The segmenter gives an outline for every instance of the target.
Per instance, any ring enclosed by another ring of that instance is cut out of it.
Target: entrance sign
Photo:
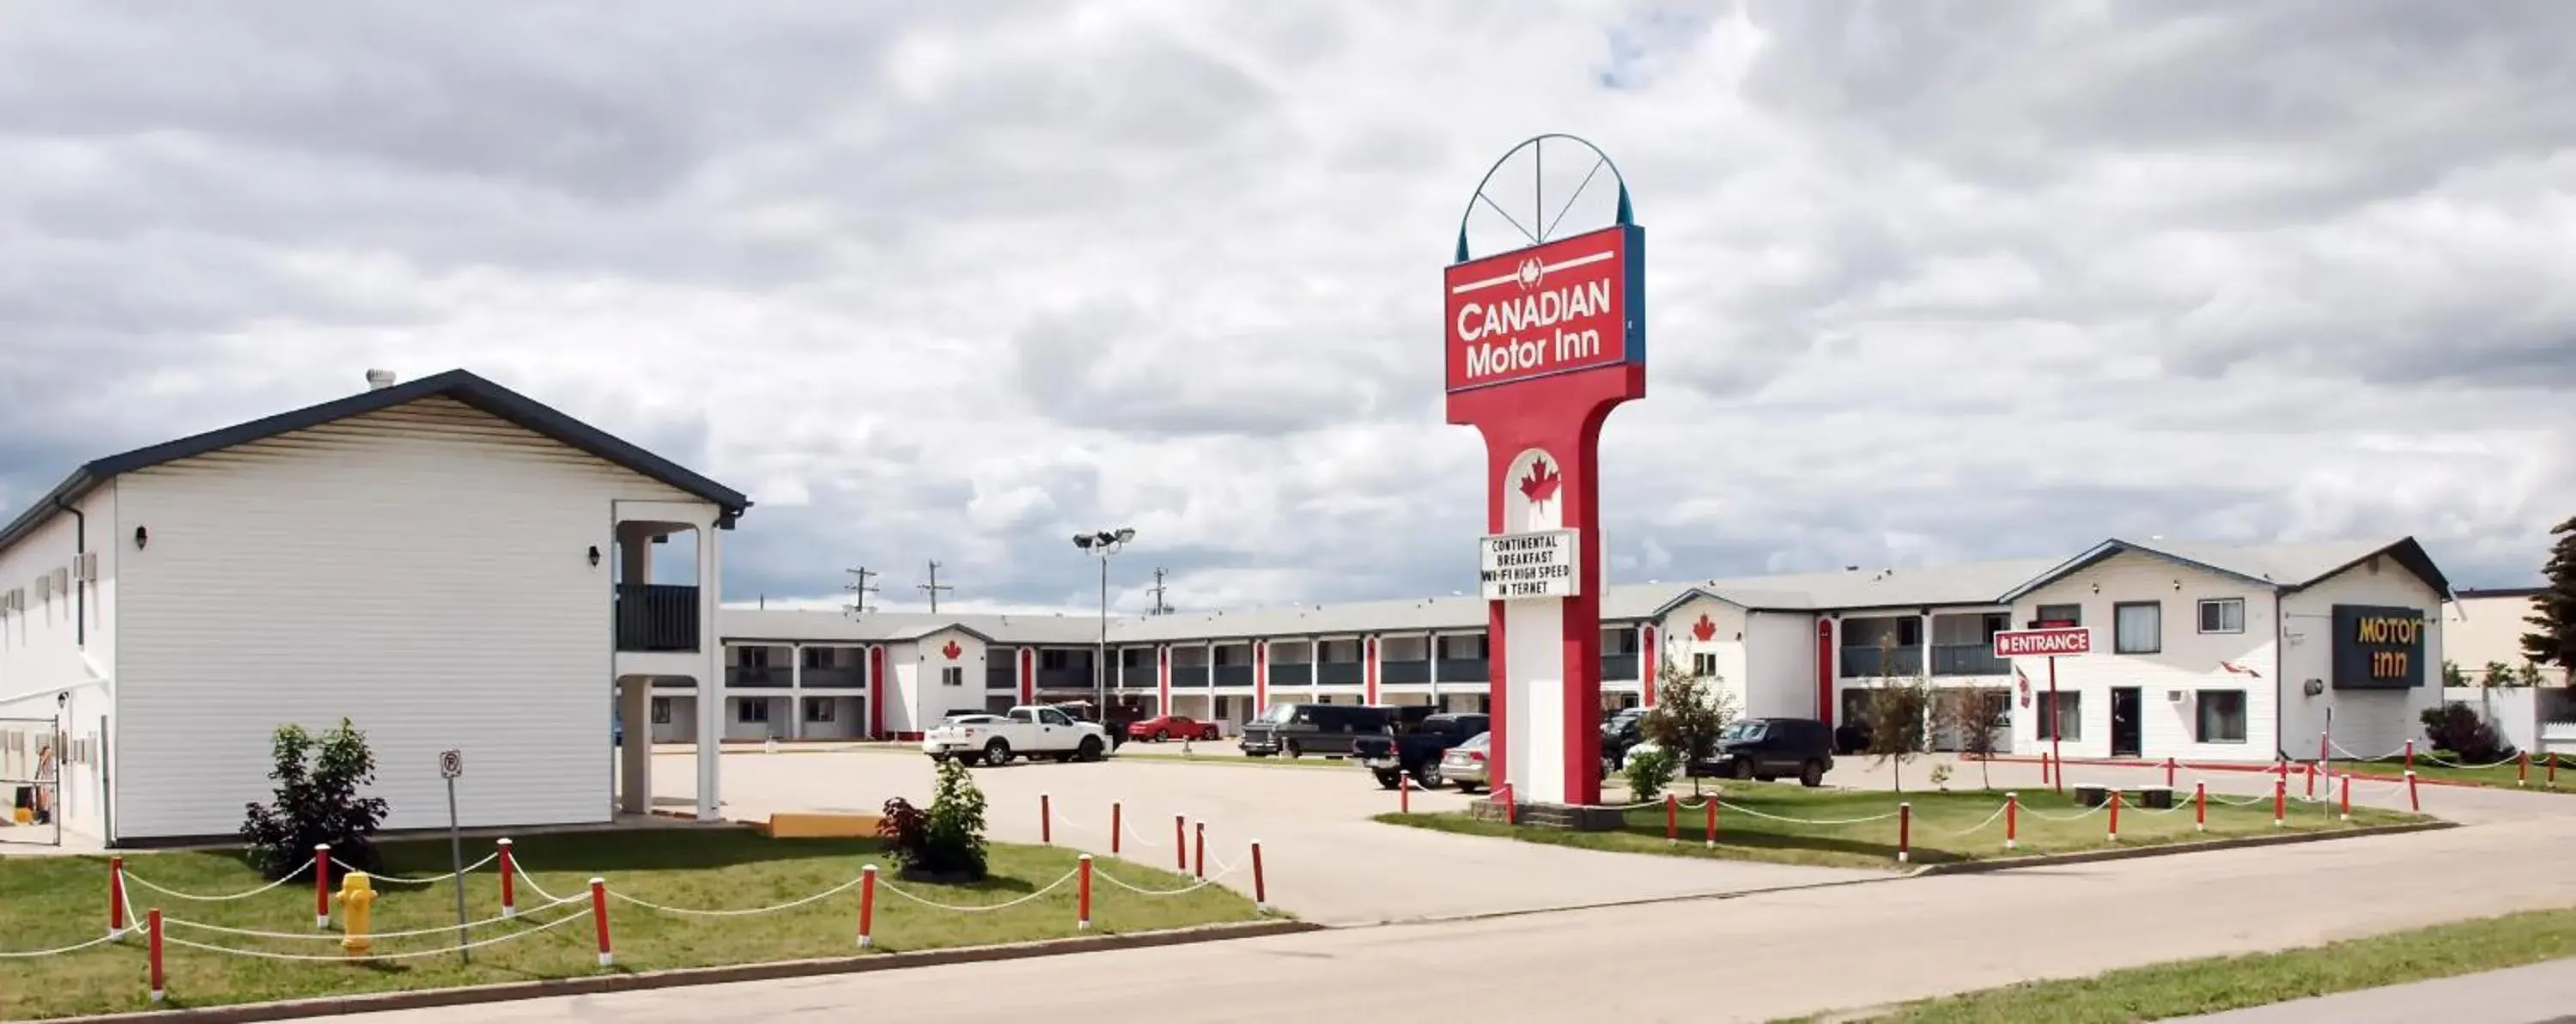
[[[1480,580],[1483,597],[1488,601],[1572,597],[1579,592],[1580,551],[1577,530],[1548,530],[1488,536],[1481,538]]]
[[[2091,653],[2091,630],[2086,627],[2051,627],[2038,629],[1998,631],[1993,637],[1993,655],[2002,658],[2085,655]]]
[[[1454,259],[1443,275],[1443,354],[1448,423],[1476,427],[1486,446],[1486,527],[1480,562],[1481,593],[1488,601],[1488,677],[1492,682],[1489,772],[1497,798],[1520,804],[1597,805],[1599,801],[1600,597],[1599,434],[1614,407],[1645,396],[1644,232],[1635,222],[1624,179],[1597,146],[1570,135],[1550,134],[1523,141],[1486,173],[1462,218]],[[1527,244],[1480,254],[1471,251],[1467,220],[1481,210],[1510,225]],[[1616,188],[1616,213],[1557,231],[1580,198]],[[1581,179],[1570,194],[1548,194],[1548,157],[1571,157]],[[1528,175],[1516,181],[1497,181],[1506,166]]]

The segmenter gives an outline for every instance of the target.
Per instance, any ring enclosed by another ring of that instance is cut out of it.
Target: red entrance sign
[[[2084,626],[1997,632],[1993,639],[1993,654],[1998,657],[2033,657],[2089,654],[2091,649],[2091,631]]]
[[[1446,273],[1447,390],[1452,393],[1576,371],[1644,361],[1642,323],[1642,230],[1625,224],[1448,267]]]

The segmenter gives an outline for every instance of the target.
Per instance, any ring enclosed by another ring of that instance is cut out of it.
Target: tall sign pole
[[[440,773],[445,784],[450,821],[451,855],[456,909],[458,925],[457,942],[461,962],[470,963],[462,854],[456,795],[456,782],[464,769],[460,750],[448,749],[439,754]]]
[[[1992,638],[1992,651],[1996,657],[2005,659],[2040,656],[2047,658],[2048,698],[2045,713],[2037,719],[2046,723],[2050,742],[2051,777],[2058,792],[2063,793],[2065,770],[2062,754],[2062,708],[2057,673],[2057,663],[2060,656],[2079,656],[2090,654],[2092,634],[2090,628],[2079,626],[2044,625],[2033,629],[1997,631]]]
[[[1589,806],[1599,804],[1600,591],[1599,433],[1612,408],[1645,395],[1644,233],[1634,220],[1624,179],[1597,146],[1568,135],[1542,135],[1519,144],[1489,170],[1468,205],[1467,218],[1491,210],[1520,233],[1509,249],[1479,255],[1471,250],[1465,216],[1443,284],[1448,423],[1477,427],[1486,444],[1486,534],[1480,545],[1482,595],[1489,601],[1488,657],[1492,699],[1491,771],[1502,786],[1496,797],[1520,804]],[[1560,207],[1545,194],[1543,153],[1549,144],[1591,169]],[[1556,228],[1595,182],[1617,189],[1612,223]],[[1529,168],[1528,187],[1497,177],[1508,166]]]

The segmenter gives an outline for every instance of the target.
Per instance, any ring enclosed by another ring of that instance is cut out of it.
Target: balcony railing
[[[1483,658],[1465,659],[1440,659],[1437,666],[1437,680],[1443,683],[1475,683],[1487,681],[1488,661]]]
[[[1222,665],[1213,667],[1214,685],[1221,687],[1237,686],[1248,687],[1253,684],[1253,667],[1248,665]]]
[[[633,652],[667,652],[699,650],[699,588],[693,585],[620,584],[615,587],[615,649]]]
[[[1079,668],[1057,669],[1038,669],[1035,675],[1034,685],[1037,689],[1051,691],[1090,691],[1098,682],[1089,666]]]
[[[1994,655],[1991,643],[1935,645],[1933,649],[1932,676],[2002,676],[2011,674],[2009,659],[1999,658]]]
[[[1301,686],[1311,684],[1314,680],[1313,665],[1306,663],[1275,663],[1270,666],[1269,681],[1273,686]]]
[[[1128,666],[1121,669],[1119,675],[1120,685],[1126,688],[1151,689],[1158,686],[1158,673],[1156,667],[1148,666]]]
[[[1196,688],[1208,686],[1210,669],[1206,666],[1176,666],[1171,671],[1173,684],[1176,688],[1185,687]]]
[[[728,687],[788,687],[791,682],[790,670],[784,667],[766,666],[729,666],[726,671]]]
[[[1840,653],[1840,678],[1873,678],[1918,676],[1922,673],[1923,650],[1920,646],[1898,647],[1892,650],[1893,658],[1881,665],[1883,650],[1876,645],[1864,646],[1844,646]]]
[[[996,666],[988,664],[985,670],[985,688],[990,689],[1016,689],[1018,680],[1016,668],[1008,664]]]
[[[857,665],[844,666],[807,666],[802,670],[801,685],[805,687],[826,688],[857,688],[865,685],[864,670]]]
[[[1425,660],[1389,660],[1380,662],[1381,683],[1397,685],[1417,685],[1429,682],[1431,662]]]
[[[1605,680],[1639,680],[1640,656],[1635,654],[1615,654],[1601,656],[1601,678]]]
[[[1326,662],[1315,665],[1315,682],[1325,685],[1362,685],[1365,681],[1365,670],[1363,664],[1356,662]]]

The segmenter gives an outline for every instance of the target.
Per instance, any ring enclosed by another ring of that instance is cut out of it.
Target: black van
[[[1793,775],[1806,787],[1818,787],[1834,763],[1834,738],[1831,730],[1820,720],[1784,717],[1740,719],[1729,724],[1720,736],[1709,758],[1687,771],[1691,776],[1716,776],[1765,781]]]
[[[1351,756],[1356,737],[1386,735],[1390,727],[1392,709],[1379,706],[1312,704],[1280,704],[1241,728],[1239,746],[1245,755],[1259,758],[1279,753],[1292,758],[1308,754],[1341,757]]]

